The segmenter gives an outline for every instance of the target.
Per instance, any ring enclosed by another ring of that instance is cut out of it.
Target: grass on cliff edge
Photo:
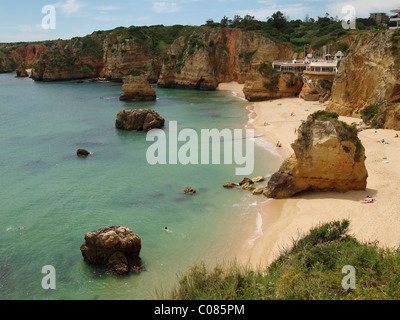
[[[400,250],[388,250],[379,248],[376,243],[362,244],[347,233],[350,224],[348,220],[327,223],[312,229],[309,234],[298,240],[293,240],[293,247],[283,251],[280,257],[276,260],[265,270],[253,270],[246,266],[241,266],[234,263],[227,267],[218,266],[213,268],[207,268],[203,263],[193,266],[188,273],[181,278],[177,287],[168,295],[167,299],[186,300],[303,300],[307,299],[316,300],[353,300],[357,299],[376,300],[391,299],[396,300],[400,298]],[[355,280],[355,289],[343,289],[342,280],[349,273],[342,273],[342,268],[348,265],[352,266],[356,269]]]

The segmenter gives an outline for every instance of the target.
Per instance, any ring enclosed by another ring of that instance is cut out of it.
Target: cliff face
[[[40,55],[48,50],[48,46],[41,44],[30,44],[11,49],[5,46],[0,48],[1,49],[0,54],[0,73],[14,72],[19,66],[27,69],[31,68],[33,64],[37,62],[40,57]]]
[[[175,41],[167,52],[167,56],[164,58],[164,62],[158,84],[160,87],[179,88],[184,88],[204,90],[214,90],[217,86],[217,82],[206,45],[205,40],[205,34],[202,34],[195,32],[187,39],[181,37]]]
[[[152,57],[147,55],[144,50],[144,48],[133,39],[128,39],[120,40],[115,36],[104,39],[103,50],[104,50],[103,61],[103,68],[99,76],[102,78],[106,78],[112,81],[121,81],[127,72],[132,69],[143,69],[150,70],[151,68]],[[158,79],[158,74],[149,73],[147,78]]]
[[[292,73],[286,72],[279,73],[269,69],[271,71],[263,72],[263,67],[258,67],[249,72],[246,79],[243,91],[247,100],[250,101],[258,101],[281,98],[298,96],[302,89],[303,85],[302,79]]]
[[[394,103],[400,102],[400,80],[399,65],[400,52],[399,48],[400,42],[400,34],[393,30],[377,32],[376,34],[368,33],[361,34],[352,44],[349,49],[347,56],[341,61],[339,69],[332,86],[332,96],[329,105],[328,110],[333,111],[345,116],[360,116],[360,110],[371,105],[380,105],[385,102]]]
[[[33,65],[32,72],[32,78],[37,81],[57,81],[98,77],[103,69],[104,65],[103,60],[103,40],[101,36],[87,36],[83,38],[74,38],[68,41],[64,40],[59,40],[50,48],[44,53],[40,57],[37,63]]]
[[[183,87],[210,90],[215,89],[218,83],[225,82],[236,81],[240,83],[244,83],[248,77],[253,67],[265,62],[283,58],[289,56],[291,57],[296,55],[288,46],[275,43],[271,40],[259,35],[244,32],[237,30],[217,30],[209,29],[202,32],[194,32],[189,36],[181,37],[175,41],[165,55],[159,81],[159,85],[163,87]]]
[[[286,45],[276,43],[262,36],[238,30],[185,27],[175,28],[158,27],[150,28],[119,28],[110,32],[98,32],[82,38],[74,38],[67,41],[61,40],[55,41],[47,51],[42,54],[33,68],[33,79],[40,81],[51,81],[90,78],[104,78],[114,81],[122,81],[123,77],[132,69],[138,69],[144,71],[148,80],[152,82],[157,82],[162,87],[169,87],[212,90],[221,82],[237,81],[243,84],[253,67],[265,62],[288,57],[296,57],[295,52]]]
[[[322,116],[318,118],[317,113],[308,117],[306,122],[302,124],[298,130],[298,139],[291,145],[295,153],[284,162],[278,171],[271,178],[263,194],[270,198],[286,198],[303,191],[332,191],[345,192],[349,190],[365,190],[368,174],[365,165],[365,153],[364,148],[357,136],[357,130],[353,127],[347,126],[334,118],[325,120]]]

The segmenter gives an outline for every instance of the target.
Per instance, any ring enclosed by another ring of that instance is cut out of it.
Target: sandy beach
[[[377,242],[380,247],[389,248],[396,248],[400,246],[400,200],[397,189],[397,183],[400,179],[400,164],[397,160],[400,155],[400,138],[394,138],[397,132],[393,130],[373,129],[368,129],[360,132],[359,137],[366,150],[366,165],[368,172],[367,190],[363,191],[350,191],[346,193],[329,192],[309,193],[303,193],[289,199],[280,200],[276,199],[268,199],[263,196],[255,196],[257,203],[252,212],[252,227],[240,229],[237,240],[232,246],[232,254],[238,262],[247,263],[254,267],[265,267],[278,257],[282,249],[290,247],[293,239],[297,239],[319,224],[335,220],[349,219],[351,223],[349,233],[362,242]],[[293,153],[290,146],[297,137],[295,130],[308,115],[318,110],[324,110],[326,106],[318,102],[307,102],[300,98],[286,98],[277,100],[249,103],[253,119],[249,125],[255,129],[256,133],[275,145],[279,141],[283,146],[276,149],[282,157],[282,161]],[[234,82],[221,84],[218,89],[231,92],[237,96],[243,98],[243,85]],[[376,203],[366,204],[362,203],[368,194],[376,199]],[[340,120],[350,123],[362,121],[356,118],[340,117]],[[258,237],[254,239],[254,233],[258,232]],[[388,144],[380,142],[383,138]]]

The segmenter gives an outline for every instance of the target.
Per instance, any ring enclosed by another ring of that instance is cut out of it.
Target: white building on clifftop
[[[390,10],[391,12],[396,13],[396,15],[390,18],[390,22],[396,22],[396,27],[390,27],[390,29],[396,29],[400,28],[400,23],[399,25],[400,19],[400,8],[398,9]]]

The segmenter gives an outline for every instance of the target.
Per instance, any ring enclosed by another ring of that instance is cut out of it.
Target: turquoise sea
[[[123,109],[152,108],[166,119],[165,133],[168,133],[168,121],[178,121],[178,128],[207,129],[243,129],[248,122],[248,103],[223,92],[203,92],[187,90],[157,89],[158,101],[146,103],[120,102],[121,83],[78,83],[74,82],[40,83],[27,78],[15,78],[15,74],[1,74],[0,82],[0,300],[112,299],[131,300],[157,298],[157,293],[168,291],[193,264],[202,261],[213,263],[223,256],[245,219],[246,211],[257,199],[249,193],[221,188],[226,181],[238,182],[243,177],[235,175],[236,164],[226,165],[149,165],[146,160],[146,151],[153,142],[146,141],[146,133],[118,131],[114,126],[117,112]],[[142,237],[141,257],[145,267],[142,273],[116,277],[103,268],[87,265],[83,260],[80,249],[85,233],[110,225],[127,226]],[[268,175],[277,169],[278,157],[256,143],[255,148],[255,169],[251,176]],[[46,265],[53,265],[56,271],[56,289],[43,290],[41,283],[44,275],[41,268]],[[94,153],[86,158],[77,158],[76,151],[80,147]],[[182,190],[189,185],[198,191],[194,196],[183,195]],[[168,233],[163,230],[166,225],[173,233]]]

